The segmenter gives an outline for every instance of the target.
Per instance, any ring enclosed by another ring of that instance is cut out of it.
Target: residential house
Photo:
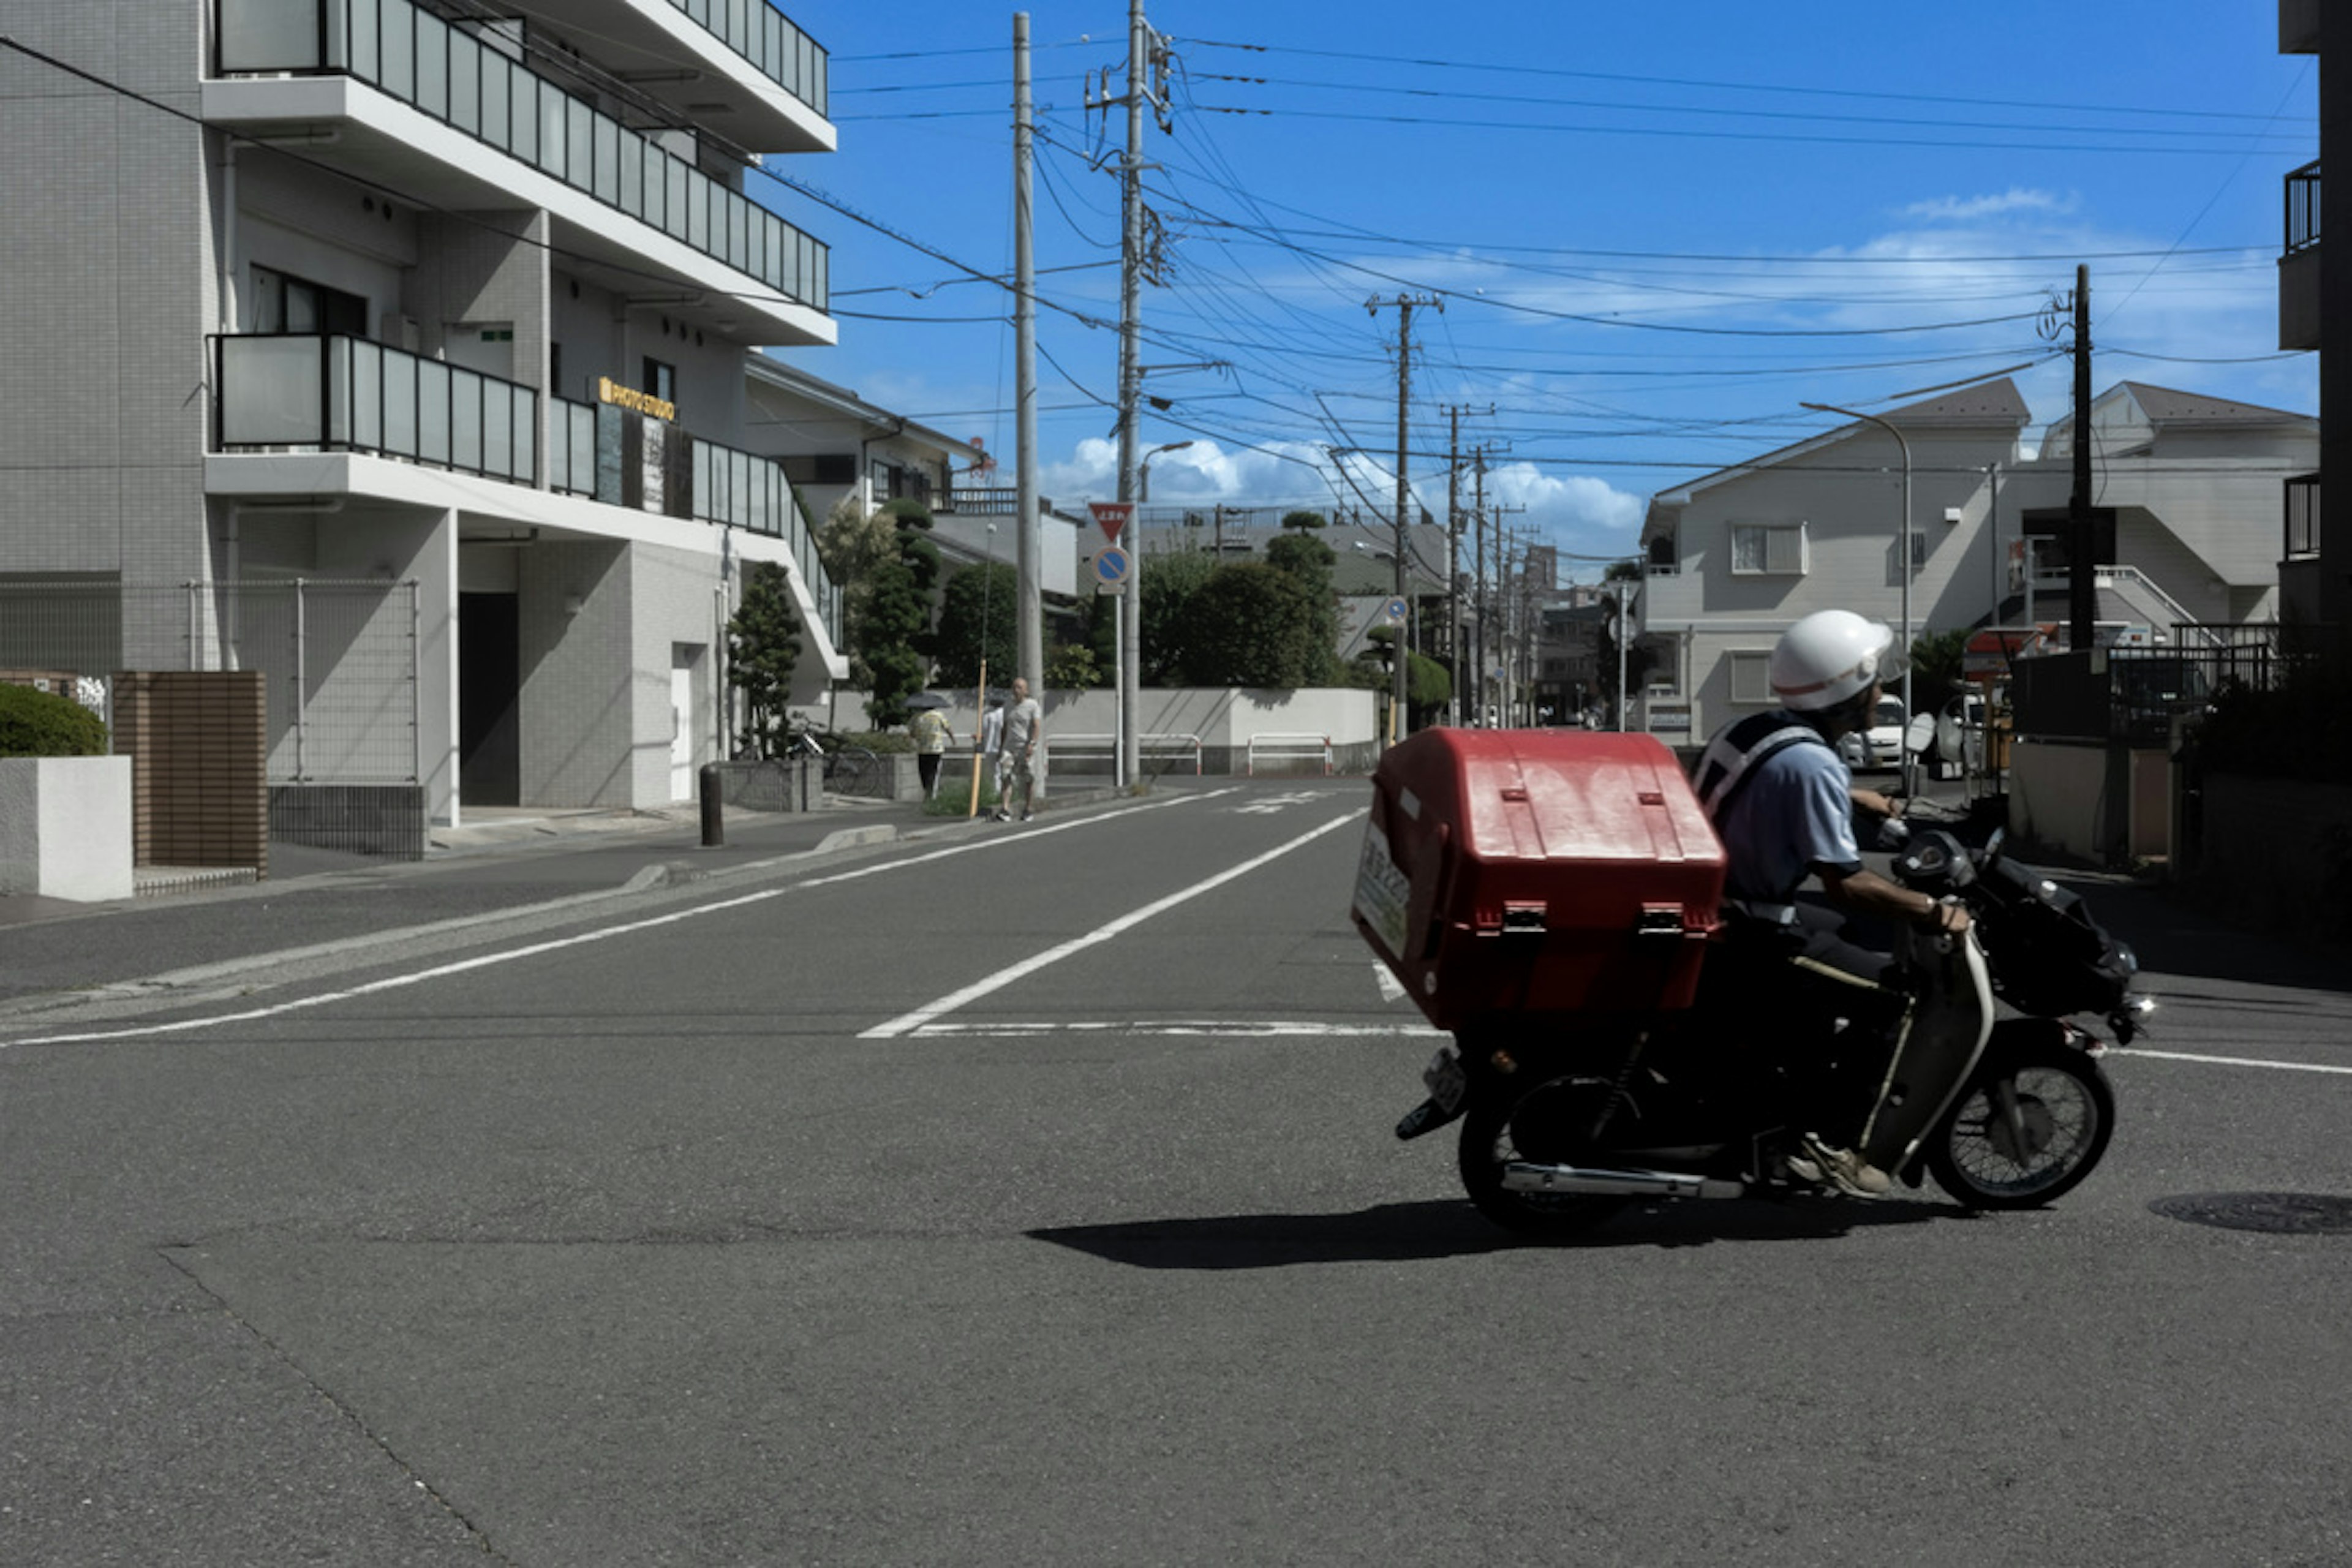
[[[122,0],[102,6],[1,0],[0,122],[24,153],[0,174],[11,272],[0,334],[45,380],[39,403],[0,433],[0,576],[11,596],[9,657],[103,677],[118,669],[265,669],[273,783],[405,782],[444,824],[475,805],[653,806],[691,795],[696,767],[723,751],[723,628],[745,562],[782,564],[805,626],[803,681],[843,675],[837,605],[783,468],[753,447],[746,363],[760,346],[832,343],[827,247],[782,214],[794,199],[762,171],[781,157],[831,150],[825,51],[764,0]],[[76,627],[26,608],[71,595],[96,617]]]
[[[1878,424],[1858,421],[1653,499],[1642,538],[1647,563],[1637,623],[1650,661],[1636,722],[1678,742],[1696,742],[1726,721],[1771,703],[1764,667],[1780,632],[1805,613],[1843,606],[1900,626],[1905,604],[1897,537],[1908,536],[1912,633],[2039,621],[2066,630],[2074,419],[2058,420],[2033,458],[2021,455],[2028,412],[2011,382],[2000,380],[1888,413],[1909,453]],[[2316,458],[2318,426],[2309,416],[2125,382],[2093,402],[2092,564],[2103,633],[2149,646],[2183,635],[2179,627],[2266,621],[2278,612],[2274,532],[2281,483]],[[1902,513],[1906,471],[1911,508],[1906,530]]]

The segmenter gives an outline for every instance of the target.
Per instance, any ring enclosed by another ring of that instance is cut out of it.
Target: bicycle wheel
[[[826,786],[830,792],[845,795],[864,795],[869,793],[878,770],[875,752],[863,747],[842,745],[830,753],[825,772]]]

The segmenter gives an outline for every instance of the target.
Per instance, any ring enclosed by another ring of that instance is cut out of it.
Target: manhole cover
[[[2148,1205],[2153,1212],[2174,1219],[2224,1228],[2283,1234],[2352,1234],[2352,1197],[2292,1193],[2227,1193],[2182,1195],[2154,1200]]]

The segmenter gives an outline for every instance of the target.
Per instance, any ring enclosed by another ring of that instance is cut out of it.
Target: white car
[[[1900,766],[1906,711],[1901,698],[1882,694],[1869,729],[1849,733],[1840,739],[1840,752],[1851,769],[1892,769]]]

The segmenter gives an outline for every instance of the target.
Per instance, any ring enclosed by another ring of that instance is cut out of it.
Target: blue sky
[[[1487,498],[1566,555],[1605,558],[1631,552],[1650,494],[1841,422],[1799,407],[1805,400],[1882,410],[1905,394],[2033,362],[2016,376],[2039,425],[2065,414],[2069,371],[2038,317],[2089,265],[2097,391],[2126,379],[2315,413],[2316,358],[2275,351],[2283,176],[2317,155],[2314,62],[2278,54],[2273,0],[1894,5],[1837,0],[1634,6],[1555,0],[1322,5],[1152,0],[1150,18],[1176,51],[1171,131],[1148,133],[1150,200],[1166,232],[1166,283],[1144,290],[1148,374],[1144,444],[1192,440],[1152,467],[1152,502],[1388,507],[1393,493],[1396,310],[1365,308],[1405,292],[1445,300],[1415,312],[1411,475],[1423,503],[1442,515],[1447,406],[1464,407],[1463,444],[1489,443]],[[787,355],[796,363],[998,455],[1012,482],[1014,342],[1008,294],[969,275],[1011,273],[1011,7],[959,0],[789,0],[787,13],[828,50],[840,152],[777,165],[878,227],[786,190],[772,203],[831,245],[840,346]],[[1040,461],[1045,492],[1063,506],[1115,494],[1118,209],[1114,176],[1089,164],[1123,135],[1123,119],[1086,110],[1088,79],[1124,64],[1125,4],[1044,0],[1029,6],[1040,132],[1034,223],[1040,279]]]

